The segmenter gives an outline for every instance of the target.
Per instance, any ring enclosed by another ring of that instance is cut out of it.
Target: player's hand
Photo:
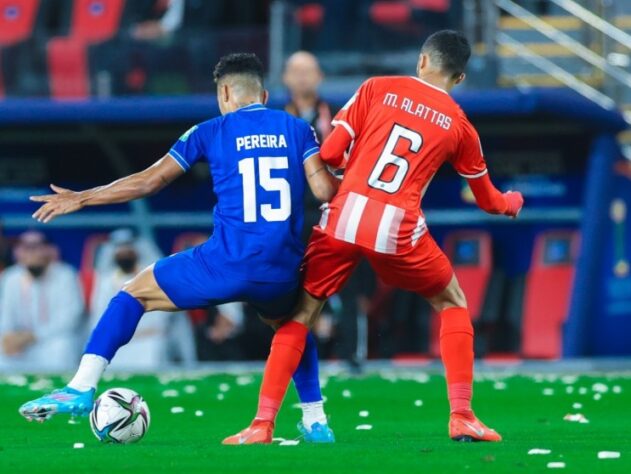
[[[47,195],[35,196],[30,197],[30,201],[45,203],[31,216],[40,222],[47,223],[57,216],[74,212],[81,209],[84,206],[81,198],[81,193],[73,191],[51,184],[50,187],[56,193]]]
[[[506,215],[511,217],[516,218],[523,207],[524,201],[522,194],[519,192],[507,191],[504,195],[507,205]]]

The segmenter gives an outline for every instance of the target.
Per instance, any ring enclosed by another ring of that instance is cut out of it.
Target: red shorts
[[[311,236],[304,259],[303,270],[303,288],[315,298],[323,299],[339,292],[350,276],[362,257],[366,258],[379,277],[387,284],[417,293],[425,297],[433,297],[445,289],[453,276],[453,269],[447,257],[428,233],[424,234],[409,252],[402,254],[384,254],[337,239],[315,227]]]

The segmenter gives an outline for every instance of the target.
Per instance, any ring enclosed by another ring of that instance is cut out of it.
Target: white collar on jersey
[[[427,86],[432,88],[445,94],[448,94],[448,92],[443,89],[440,88],[421,79],[415,76],[409,76],[412,78],[426,85]]]
[[[247,112],[264,110],[266,109],[262,103],[253,103],[246,106],[240,108],[235,111],[245,111]]]

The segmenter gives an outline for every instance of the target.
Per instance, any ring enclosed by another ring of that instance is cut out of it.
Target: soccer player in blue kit
[[[336,193],[338,181],[329,173],[319,157],[319,145],[312,128],[305,122],[282,111],[271,110],[264,107],[269,95],[263,86],[263,67],[256,55],[241,53],[222,57],[214,71],[221,116],[194,126],[182,135],[167,155],[148,168],[107,185],[76,192],[50,185],[55,194],[31,197],[33,201],[44,203],[32,216],[45,223],[60,215],[77,211],[86,206],[120,203],[154,194],[191,168],[197,161],[206,161],[209,165],[217,201],[214,211],[214,232],[209,240],[197,247],[163,258],[128,282],[111,301],[88,341],[77,372],[67,386],[21,406],[19,412],[28,419],[43,421],[58,413],[86,415],[92,408],[97,383],[117,350],[131,339],[144,312],[157,310],[166,311],[203,307],[233,301],[243,301],[251,305],[270,324],[292,314],[299,292],[299,269],[304,251],[301,236],[303,221],[303,197],[306,182],[317,198],[326,203]],[[334,436],[327,424],[318,378],[317,349],[312,334],[293,378],[304,410],[299,427],[307,442],[334,442]]]

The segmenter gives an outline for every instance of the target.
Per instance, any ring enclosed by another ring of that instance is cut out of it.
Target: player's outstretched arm
[[[491,214],[503,214],[512,217],[517,217],[523,206],[524,201],[521,193],[510,191],[503,193],[496,189],[487,173],[480,177],[469,179],[467,181],[471,189],[476,200],[477,205],[483,210]]]
[[[86,206],[122,203],[154,194],[184,173],[182,167],[173,159],[167,155],[145,170],[125,177],[106,185],[93,188],[83,191],[74,191],[51,184],[51,188],[55,194],[36,196],[31,196],[31,201],[45,203],[31,216],[39,221],[45,223],[60,215],[76,212]]]
[[[316,199],[322,202],[329,202],[335,195],[339,186],[340,181],[330,174],[326,166],[323,162],[318,152],[307,159],[304,163],[305,172],[309,186]]]

